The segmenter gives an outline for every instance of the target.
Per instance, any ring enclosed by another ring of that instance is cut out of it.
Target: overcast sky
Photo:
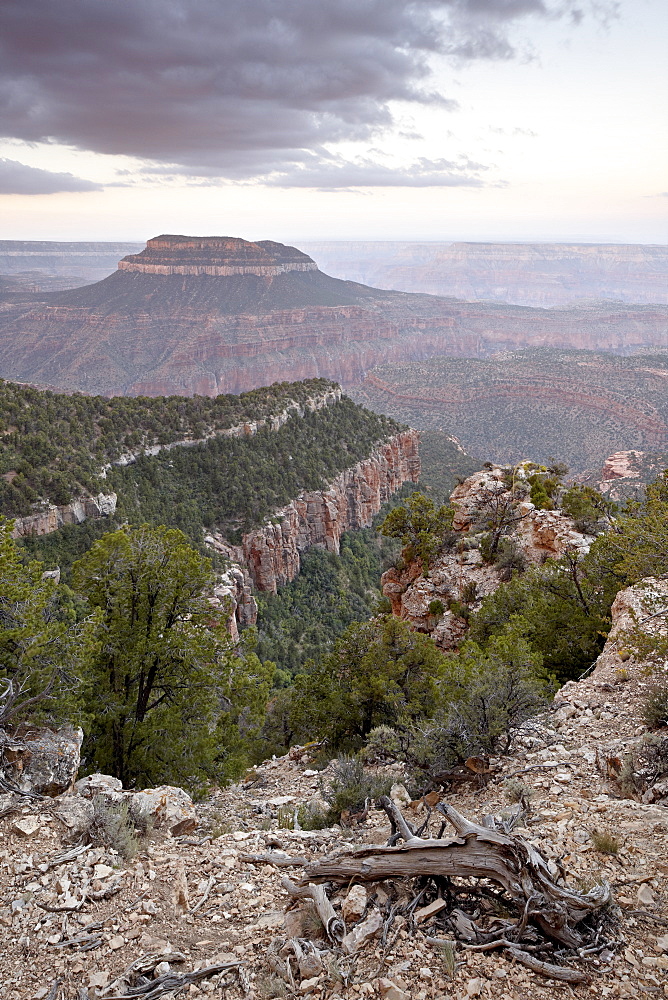
[[[668,4],[663,0],[181,0],[2,0],[0,7],[0,238],[143,240],[160,232],[230,235],[297,243],[313,239],[554,240],[668,243]]]

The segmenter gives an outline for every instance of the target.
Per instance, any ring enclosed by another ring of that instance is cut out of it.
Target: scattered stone
[[[350,889],[342,905],[342,915],[345,922],[352,924],[360,920],[365,911],[367,903],[367,893],[366,888],[362,885],[354,885]]]
[[[383,978],[378,980],[378,990],[383,1000],[410,1000],[410,995],[399,987],[396,983],[389,979]]]
[[[358,951],[370,940],[376,936],[383,926],[383,920],[379,910],[373,910],[365,920],[355,926],[353,930],[344,937],[342,944],[344,950],[347,954],[352,955]]]
[[[12,832],[23,837],[32,837],[41,829],[41,821],[33,815],[13,820],[11,827]]]

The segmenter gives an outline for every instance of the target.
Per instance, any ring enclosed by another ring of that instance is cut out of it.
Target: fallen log
[[[489,880],[501,886],[515,906],[522,926],[528,921],[538,926],[547,937],[571,949],[583,947],[586,935],[579,926],[585,918],[605,908],[612,899],[611,887],[605,882],[584,894],[553,881],[546,861],[531,844],[518,835],[511,835],[470,822],[451,806],[441,803],[437,808],[453,826],[457,836],[451,839],[423,839],[415,835],[397,807],[385,796],[379,801],[405,842],[397,846],[376,845],[361,848],[348,855],[325,858],[312,863],[305,868],[301,886],[329,881],[340,884],[354,881],[369,882],[419,877]]]

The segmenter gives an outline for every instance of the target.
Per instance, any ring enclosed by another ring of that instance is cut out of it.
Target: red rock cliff
[[[245,535],[243,539],[243,557],[258,590],[276,592],[277,588],[295,578],[300,570],[300,554],[315,546],[338,554],[341,536],[345,531],[367,527],[381,507],[405,481],[417,482],[420,474],[418,448],[419,434],[412,429],[396,435],[382,445],[368,458],[340,474],[325,490],[305,492],[276,514],[277,522],[268,524]]]

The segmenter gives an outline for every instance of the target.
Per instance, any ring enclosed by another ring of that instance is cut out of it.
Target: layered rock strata
[[[162,236],[150,241],[144,251],[124,257],[115,273],[94,285],[63,292],[0,296],[0,376],[61,389],[113,395],[211,395],[249,390],[276,381],[326,376],[350,387],[376,365],[422,360],[436,356],[479,357],[524,346],[598,348],[623,353],[668,343],[666,306],[601,305],[559,310],[536,309],[492,303],[470,303],[429,295],[383,290],[322,274],[313,260],[297,249],[270,241],[251,242],[225,237]]]
[[[30,515],[15,519],[13,533],[14,538],[24,537],[30,535],[47,535],[66,525],[83,523],[88,518],[94,519],[111,516],[115,513],[118,496],[114,493],[105,494],[101,493],[94,497],[80,497],[65,505],[43,504],[41,509]]]
[[[242,239],[227,237],[190,237],[174,235],[163,235],[147,241],[146,249],[139,253],[124,257],[118,264],[119,270],[162,275],[208,275],[213,276],[254,275],[269,277],[294,271],[317,271],[317,265],[309,256],[295,248],[271,241],[249,242]]]
[[[319,547],[338,554],[342,533],[367,527],[381,507],[405,481],[417,482],[420,474],[418,447],[419,437],[416,431],[408,430],[394,436],[366,459],[338,475],[326,489],[304,493],[276,513],[272,522],[245,535],[242,543],[243,559],[258,590],[276,592],[277,588],[295,578],[299,572],[301,554],[312,547]]]

